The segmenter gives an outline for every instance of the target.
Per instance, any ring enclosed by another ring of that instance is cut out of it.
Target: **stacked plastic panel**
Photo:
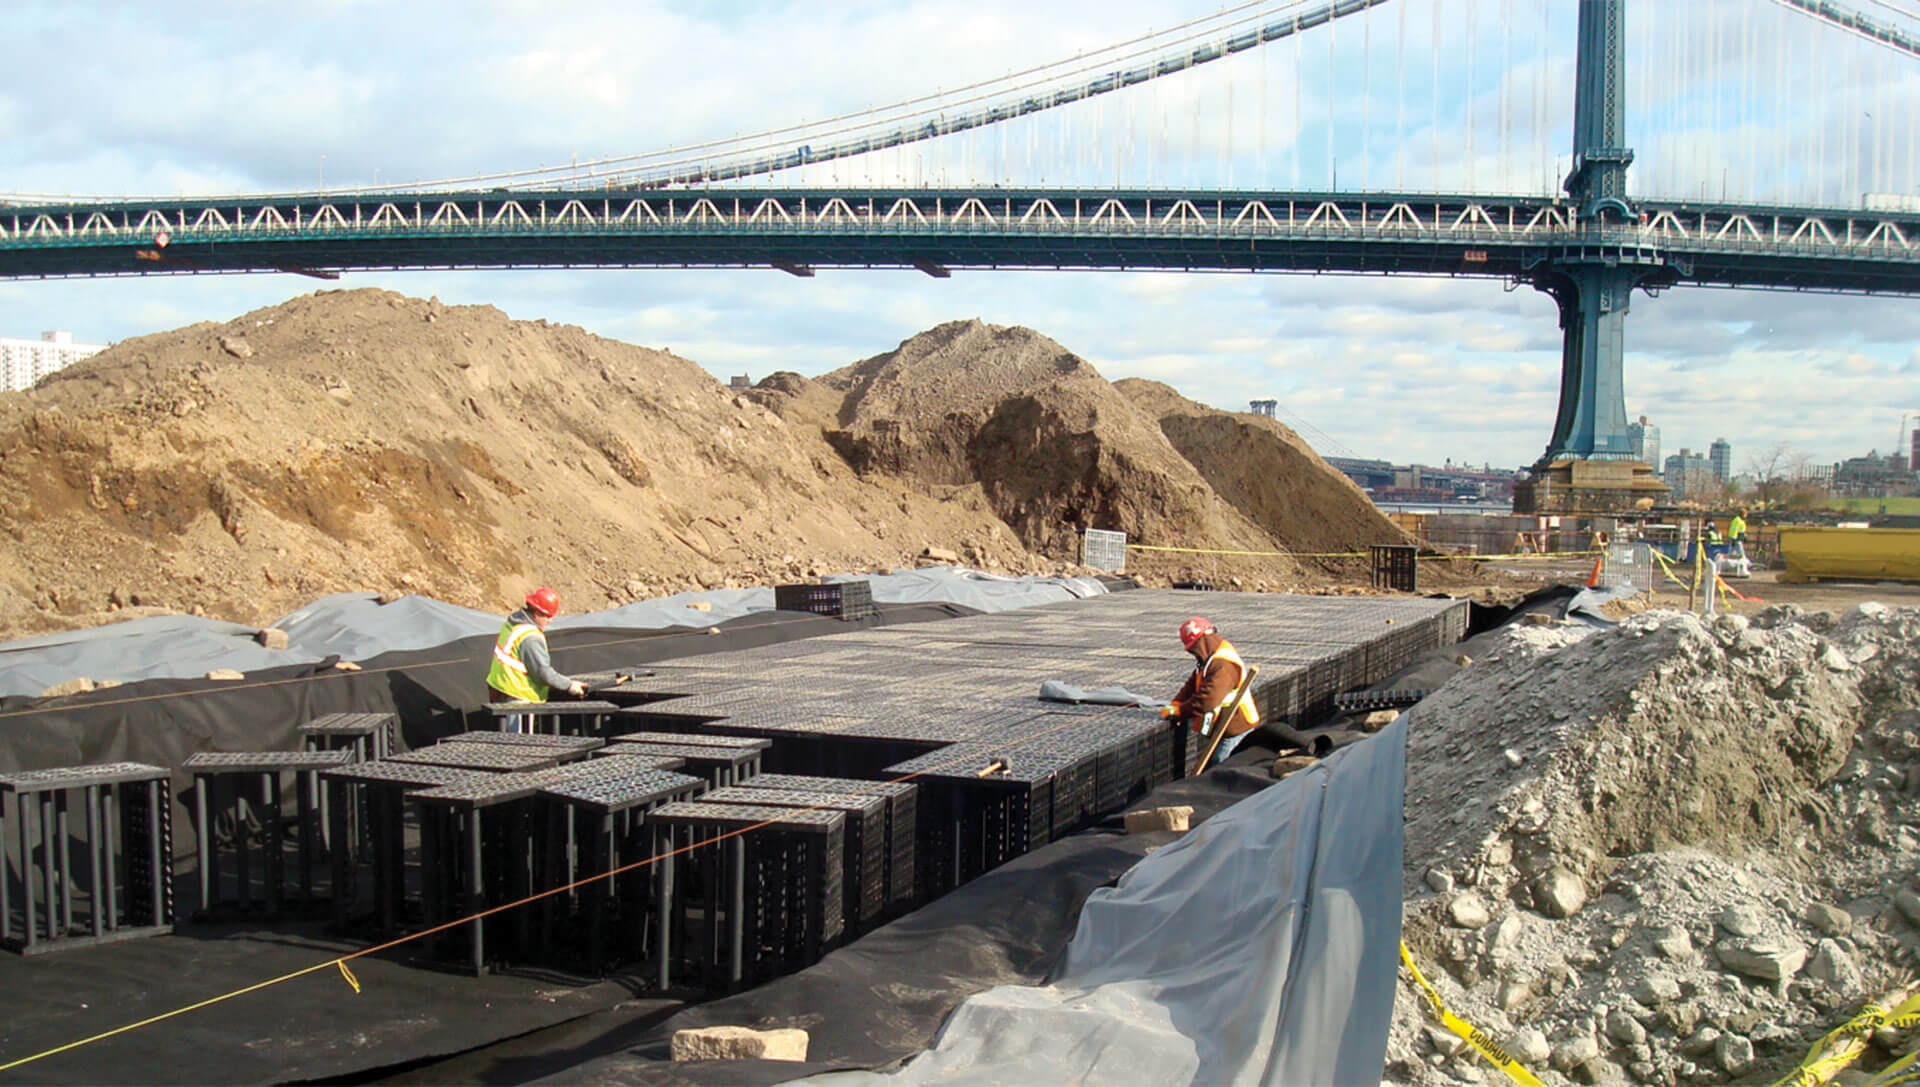
[[[1195,667],[1179,646],[1176,627],[1191,614],[1206,615],[1261,672],[1253,694],[1265,718],[1297,723],[1332,711],[1337,694],[1371,685],[1465,632],[1466,602],[1405,597],[1349,598],[1145,590],[927,624],[874,628],[658,666],[621,696],[635,699],[615,730],[768,738],[762,769],[768,773],[846,779],[908,779],[920,787],[915,871],[924,892],[935,893],[1129,805],[1148,789],[1186,771],[1200,747],[1147,710],[1043,704],[1035,697],[1043,681],[1057,680],[1085,689],[1119,687],[1149,699],[1169,698]]]

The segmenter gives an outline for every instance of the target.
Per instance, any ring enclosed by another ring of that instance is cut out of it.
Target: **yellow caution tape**
[[[1315,553],[1189,548],[1128,543],[1127,549],[1154,552],[1237,556],[1299,558],[1369,558],[1371,552],[1335,552]],[[1496,555],[1462,554],[1417,555],[1418,561],[1437,561],[1460,560],[1480,561],[1495,560],[1554,559],[1580,557],[1590,557],[1600,553],[1594,550],[1582,551],[1504,554]]]
[[[1770,1087],[1817,1087],[1830,1081],[1856,1061],[1865,1050],[1872,1035],[1882,1028],[1905,1029],[1920,1025],[1920,992],[1906,995],[1891,1007],[1873,1003],[1866,1004],[1857,1015],[1816,1042],[1802,1061],[1794,1070],[1773,1083]],[[1894,1075],[1913,1060],[1911,1056],[1884,1071],[1881,1077],[1872,1082],[1877,1085],[1909,1082],[1919,1071],[1907,1076]]]
[[[1920,1061],[1920,1052],[1913,1052],[1892,1063],[1877,1076],[1868,1082],[1864,1087],[1895,1087],[1899,1085],[1920,1082],[1920,1068],[1913,1067]]]
[[[1657,561],[1666,577],[1675,584],[1691,591],[1692,585],[1688,582],[1681,579],[1673,573],[1671,562],[1658,551],[1650,552]]]
[[[1425,994],[1441,1023],[1471,1046],[1512,1081],[1525,1087],[1544,1087],[1543,1083],[1484,1033],[1446,1008],[1438,992],[1416,966],[1403,940],[1400,944],[1401,960]]]
[[[361,992],[361,985],[344,959],[337,961],[338,968],[345,981],[350,985],[356,995]]]

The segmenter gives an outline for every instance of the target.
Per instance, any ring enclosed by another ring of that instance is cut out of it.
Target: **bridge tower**
[[[1674,283],[1674,271],[1653,247],[1597,240],[1592,244],[1567,245],[1539,253],[1525,275],[1531,285],[1555,298],[1564,339],[1561,386],[1555,429],[1535,472],[1554,461],[1623,459],[1631,456],[1623,389],[1624,322],[1635,287],[1651,292]],[[1626,172],[1634,157],[1625,139],[1623,0],[1580,0],[1576,79],[1573,168],[1563,184],[1581,224],[1590,227],[1633,222],[1637,216],[1626,195]]]

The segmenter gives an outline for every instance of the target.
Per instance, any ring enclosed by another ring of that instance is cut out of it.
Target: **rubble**
[[[1611,628],[1516,624],[1415,710],[1409,741],[1405,941],[1452,1010],[1496,1039],[1546,1083],[1771,1083],[1866,1002],[1899,990],[1920,957],[1920,610],[1866,605],[1838,618],[1771,607],[1746,620],[1650,610]],[[1499,1076],[1473,1052],[1433,1043],[1426,1001],[1404,988],[1393,1018],[1384,1083],[1411,1085],[1496,1082]],[[1878,1032],[1857,1067],[1878,1070],[1917,1043],[1913,1030]]]

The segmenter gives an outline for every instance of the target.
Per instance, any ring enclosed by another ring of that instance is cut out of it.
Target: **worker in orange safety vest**
[[[1246,674],[1246,665],[1231,643],[1221,637],[1210,620],[1195,616],[1182,623],[1178,633],[1184,648],[1197,660],[1195,670],[1162,713],[1165,718],[1182,721],[1203,751],[1218,728],[1226,733],[1215,751],[1213,763],[1223,762],[1261,721],[1251,690],[1242,699],[1230,722],[1214,720],[1220,710],[1231,700]]]

